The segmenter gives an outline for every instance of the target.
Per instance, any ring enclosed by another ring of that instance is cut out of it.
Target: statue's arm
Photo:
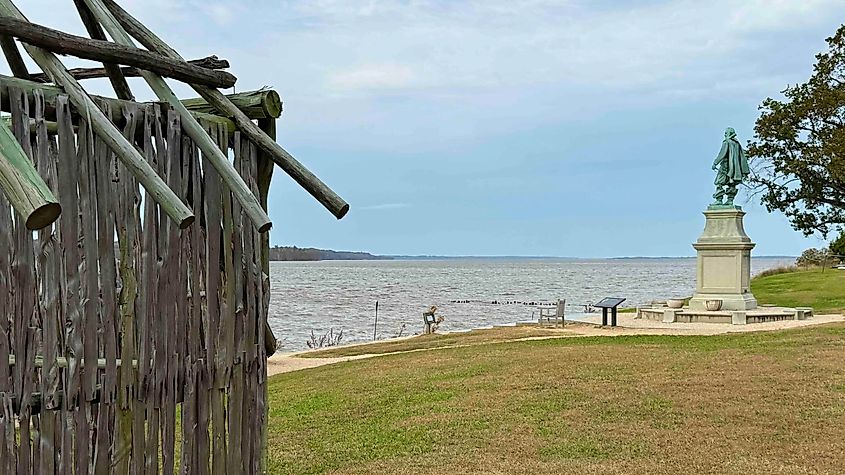
[[[727,157],[728,153],[728,144],[725,142],[723,142],[721,149],[713,163],[712,168],[715,171],[719,165]]]

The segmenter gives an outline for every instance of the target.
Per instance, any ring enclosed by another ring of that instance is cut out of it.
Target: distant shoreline
[[[283,247],[277,246],[270,249],[270,261],[297,262],[330,261],[357,260],[366,261],[381,261],[385,260],[404,261],[449,261],[464,260],[487,261],[543,261],[558,260],[579,261],[602,260],[656,260],[695,259],[695,256],[625,256],[603,257],[574,257],[552,256],[449,256],[427,255],[379,255],[357,251],[339,251],[311,248]],[[777,259],[796,259],[797,256],[769,255],[760,255],[752,258]]]

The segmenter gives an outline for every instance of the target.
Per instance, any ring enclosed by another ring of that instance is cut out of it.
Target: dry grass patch
[[[840,364],[845,356],[845,324],[779,332],[709,336],[629,336],[556,339],[506,343],[386,356],[280,375],[271,379],[270,466],[272,473],[400,474],[405,473],[653,473],[837,473],[845,463],[845,371]]]
[[[351,356],[356,356],[366,354],[381,354],[414,350],[441,348],[462,345],[475,345],[501,342],[534,337],[564,336],[573,333],[564,329],[556,328],[546,328],[530,325],[521,325],[509,327],[499,327],[488,329],[473,330],[468,332],[421,335],[409,338],[382,341],[373,343],[350,345],[302,353],[296,356],[306,358],[321,358]],[[567,324],[567,328],[575,328],[584,324],[573,322]]]

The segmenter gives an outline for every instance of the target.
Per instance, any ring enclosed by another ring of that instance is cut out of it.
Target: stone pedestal
[[[757,308],[756,300],[750,291],[750,266],[751,250],[756,246],[746,234],[743,225],[744,212],[737,206],[711,205],[704,213],[706,221],[703,233],[693,246],[697,251],[697,291],[689,303],[690,310],[705,310],[705,301],[710,300],[722,300],[721,311],[743,311]]]

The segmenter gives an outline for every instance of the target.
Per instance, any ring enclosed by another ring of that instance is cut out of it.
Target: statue
[[[715,180],[716,191],[713,196],[715,205],[732,206],[739,186],[749,174],[749,165],[745,154],[737,138],[734,129],[729,127],[725,131],[723,143],[720,151],[711,168],[718,173]]]

